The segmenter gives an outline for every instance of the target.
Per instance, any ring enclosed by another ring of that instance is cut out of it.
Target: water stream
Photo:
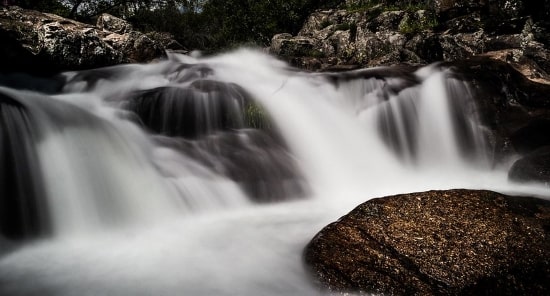
[[[368,199],[393,194],[436,189],[467,188],[548,196],[547,187],[512,184],[507,179],[508,164],[491,164],[471,89],[448,69],[433,65],[413,71],[401,71],[396,68],[376,68],[343,73],[302,73],[267,55],[246,49],[203,59],[173,54],[167,60],[147,65],[129,65],[62,74],[63,90],[48,93],[0,87],[0,176],[4,213],[0,243],[0,295],[323,295],[311,282],[300,258],[304,245],[323,227]]]

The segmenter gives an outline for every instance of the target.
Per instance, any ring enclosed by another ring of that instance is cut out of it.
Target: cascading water
[[[244,49],[221,56],[199,59],[178,55],[152,65],[131,65],[64,74],[64,89],[49,96],[34,92],[0,88],[0,231],[0,295],[318,295],[323,293],[312,286],[301,264],[301,249],[319,229],[366,200],[383,195],[431,189],[478,188],[546,195],[544,187],[520,187],[507,181],[505,172],[491,169],[471,92],[450,70],[434,65],[414,71],[403,68],[378,68],[342,73],[309,74],[298,72],[264,54]],[[21,243],[17,238],[31,238]]]

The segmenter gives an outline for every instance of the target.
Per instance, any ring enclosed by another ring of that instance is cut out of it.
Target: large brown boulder
[[[407,194],[373,199],[361,205],[339,220],[329,225],[314,237],[305,250],[305,261],[317,282],[332,291],[353,291],[381,293],[385,295],[548,295],[550,291],[550,201],[528,197],[508,196],[489,191],[463,190],[449,190]]]

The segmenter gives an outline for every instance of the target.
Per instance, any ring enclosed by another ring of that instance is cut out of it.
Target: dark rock
[[[463,15],[444,21],[443,26],[447,30],[447,34],[451,34],[452,35],[460,33],[473,33],[477,32],[481,29],[483,25],[481,22],[481,17],[478,12],[474,12],[474,13]]]
[[[184,46],[175,40],[173,35],[169,33],[165,32],[149,32],[145,35],[152,40],[157,44],[163,49],[171,50],[172,51],[182,53],[187,53],[187,51]]]
[[[443,49],[439,40],[438,36],[432,33],[420,33],[415,35],[406,42],[405,48],[415,54],[424,61],[434,61],[443,59]]]
[[[302,37],[296,38],[292,38],[292,35],[288,34],[278,34],[273,37],[272,44],[272,51],[280,56],[288,56],[297,57],[310,56],[314,55],[315,45],[314,46],[315,41],[309,38]]]
[[[526,183],[536,182],[545,184],[547,187],[550,186],[550,146],[545,146],[530,153],[515,162],[511,168],[508,175],[510,180],[518,182]]]
[[[512,197],[488,191],[462,190],[449,190],[407,194],[373,199],[359,206],[347,215],[326,227],[314,237],[305,250],[304,258],[315,279],[330,290],[343,292],[352,291],[390,295],[547,295],[550,291],[550,201],[528,197]]]
[[[550,118],[535,118],[522,127],[516,131],[511,135],[511,142],[516,151],[523,154],[531,152],[541,147],[546,146],[550,146]]]
[[[195,138],[211,134],[218,131],[226,131],[245,127],[245,110],[251,101],[249,95],[240,87],[234,84],[224,84],[216,81],[200,80],[193,82],[194,86],[187,88],[165,87],[137,92],[126,102],[125,108],[137,114],[145,126],[152,132],[168,136],[175,136],[187,138]]]
[[[487,137],[493,148],[493,157],[497,161],[511,156],[518,152],[527,151],[522,147],[532,147],[526,150],[534,149],[545,143],[543,139],[548,137],[539,135],[544,133],[544,125],[533,123],[538,121],[545,122],[550,119],[550,101],[548,97],[550,90],[550,84],[538,83],[528,79],[513,66],[521,67],[521,65],[514,62],[510,63],[493,59],[489,56],[481,56],[460,61],[441,63],[442,66],[451,67],[464,81],[468,82],[475,94],[477,109],[480,119],[488,133]]]
[[[155,137],[158,143],[182,152],[190,157],[221,175],[226,176],[240,185],[243,190],[252,201],[264,203],[302,197],[307,193],[309,189],[294,160],[281,138],[268,131],[248,128],[232,131],[218,132],[193,140],[179,138]]]
[[[447,18],[455,17],[458,15],[463,15],[471,13],[475,11],[481,10],[484,6],[486,1],[472,0],[435,0],[432,5],[433,5],[435,10],[439,13],[446,14]]]

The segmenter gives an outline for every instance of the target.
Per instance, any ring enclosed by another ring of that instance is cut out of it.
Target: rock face
[[[456,72],[463,76],[462,79],[468,82],[476,93],[477,107],[479,115],[485,131],[495,165],[521,157],[510,169],[509,178],[516,182],[531,182],[535,181],[550,185],[550,165],[548,154],[543,154],[544,148],[550,146],[550,84],[536,82],[536,79],[528,79],[529,75],[516,71],[513,64],[486,56],[479,56],[458,62],[447,62],[441,64],[450,66]]]
[[[9,8],[0,8],[0,39],[3,45],[0,49],[0,68],[4,71],[39,72],[46,72],[53,73],[66,70],[78,70],[131,62],[146,62],[164,55],[164,51],[167,44],[165,39],[158,40],[157,35],[148,35],[133,31],[130,24],[120,19],[107,15],[103,15],[98,18],[98,27],[63,18],[55,15],[26,10],[16,7]],[[176,47],[172,42],[171,47]]]
[[[288,34],[274,36],[270,51],[297,66],[312,70],[329,69],[335,65],[350,64],[361,66],[376,66],[403,63],[422,64],[445,60],[458,60],[489,52],[507,50],[509,61],[519,62],[525,60],[531,61],[541,70],[539,75],[545,75],[550,72],[550,65],[548,13],[540,11],[541,7],[550,7],[550,1],[544,1],[537,10],[529,1],[512,0],[508,1],[467,1],[438,0],[432,1],[348,1],[345,8],[315,12],[311,15],[297,36],[293,37]]]
[[[381,293],[385,295],[548,295],[550,288],[550,202],[534,198],[507,196],[490,191],[450,190],[399,195],[371,200],[359,206],[347,215],[326,227],[314,237],[305,250],[305,261],[319,283],[333,291],[355,291]]]
[[[550,146],[545,146],[528,154],[514,163],[509,172],[509,178],[514,181],[527,183],[532,182],[537,182],[545,184],[548,187],[550,187]]]
[[[468,82],[476,94],[477,111],[486,131],[486,135],[494,157],[497,162],[512,155],[528,153],[550,143],[550,139],[547,134],[550,120],[550,102],[548,94],[550,93],[550,84],[536,82],[519,72],[509,63],[487,56],[477,56],[469,59],[456,62],[445,62],[440,65],[450,67],[456,74],[461,76],[461,80]]]

